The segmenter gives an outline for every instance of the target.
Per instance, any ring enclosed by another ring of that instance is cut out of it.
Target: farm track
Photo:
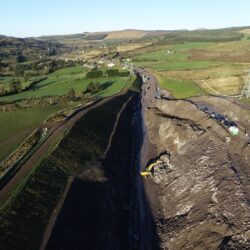
[[[59,124],[57,123],[54,127],[52,126],[50,130],[50,134],[47,139],[36,151],[24,164],[16,174],[9,181],[0,191],[0,204],[3,204],[9,196],[12,191],[21,181],[24,177],[28,175],[33,168],[38,162],[49,150],[50,145],[52,145],[55,140],[60,138],[60,137],[67,129],[71,129],[78,120],[89,111],[102,105],[110,100],[115,97],[123,94],[127,90],[122,88],[122,91],[115,95],[87,105],[87,107],[80,108],[79,110],[74,113],[74,116],[72,116],[67,120]]]
[[[44,233],[43,239],[41,244],[40,249],[41,250],[45,249],[48,241],[53,229],[58,216],[70,189],[72,184],[74,180],[74,177],[70,177],[70,178],[60,200],[59,201],[52,215],[51,216],[47,225],[47,227]],[[112,141],[122,113],[126,107],[133,97],[132,95],[124,104],[121,109],[117,116],[113,129],[112,133],[111,133],[109,141],[105,151],[102,157],[104,159],[105,159],[112,144]]]

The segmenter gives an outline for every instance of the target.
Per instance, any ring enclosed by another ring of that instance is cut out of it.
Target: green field
[[[214,43],[203,43],[193,42],[191,43],[187,43],[174,45],[166,47],[167,48],[157,50],[157,46],[155,51],[147,52],[133,58],[134,61],[137,65],[142,66],[159,71],[185,70],[200,69],[217,66],[222,64],[218,62],[206,61],[191,61],[188,59],[189,55],[189,50],[193,49],[204,48],[208,48],[214,45]]]
[[[113,77],[111,78],[85,79],[86,70],[81,67],[71,67],[67,68],[61,69],[49,75],[47,79],[42,81],[36,85],[40,88],[37,90],[31,90],[17,94],[0,98],[3,101],[13,101],[32,97],[57,96],[67,94],[70,89],[74,88],[77,94],[78,94],[86,90],[86,87],[91,80],[105,84],[108,83],[106,88],[100,92],[96,94],[96,97],[101,98],[111,96],[119,92],[127,85],[134,81],[134,77],[128,80],[128,77]],[[74,104],[67,104],[63,105],[57,105],[42,107],[37,107],[6,112],[0,112],[0,161],[7,157],[11,153],[15,150],[22,141],[50,115],[60,110],[64,109],[73,105]]]
[[[181,99],[182,98],[186,98],[195,96],[199,95],[204,94],[204,91],[198,87],[195,83],[178,80],[168,79],[164,79],[160,80],[160,86],[165,89],[169,91],[173,97]]]
[[[28,81],[25,81],[23,77],[16,77],[12,76],[8,76],[6,77],[2,77],[0,80],[0,86],[3,86],[5,90],[9,91],[10,89],[10,84],[12,80],[19,79],[21,83],[23,89],[30,86],[33,82],[39,81],[41,79],[45,78],[45,76],[36,76],[30,77]]]
[[[72,175],[87,168],[90,162],[99,157],[104,153],[118,113],[124,104],[136,92],[130,91],[128,93],[114,98],[103,105],[92,110],[80,119],[70,131],[68,135],[61,141],[59,145],[52,154],[42,161],[39,165],[34,167],[32,175],[28,178],[24,179],[17,188],[12,199],[0,208],[0,248],[12,250],[17,249],[38,249],[45,227],[52,212],[65,187],[68,178]]]
[[[16,149],[21,142],[36,128],[48,117],[52,114],[58,111],[67,107],[67,104],[64,105],[57,105],[45,107],[38,107],[25,110],[18,110],[10,112],[0,112],[0,131],[1,129],[0,138],[0,162]]]
[[[53,73],[49,75],[47,79],[40,82],[36,85],[36,89],[23,92],[18,94],[2,97],[0,97],[0,101],[14,101],[32,97],[35,98],[47,96],[56,96],[63,95],[67,94],[69,90],[73,88],[75,90],[76,94],[80,94],[81,92],[85,91],[87,86],[90,81],[100,82],[102,84],[109,82],[114,83],[111,85],[100,94],[102,96],[107,96],[117,92],[124,86],[127,79],[127,77],[111,77],[107,78],[105,77],[94,79],[85,79],[85,75],[87,70],[82,67],[78,66],[74,67],[66,68],[58,70]]]
[[[205,80],[212,88],[218,88],[220,93],[227,95],[228,93],[237,94],[240,88],[239,84],[244,77],[245,73],[249,67],[249,63],[250,57],[247,51],[249,47],[249,41],[243,40],[238,41],[218,42],[188,42],[170,45],[156,44],[144,50],[138,51],[135,55],[131,55],[134,63],[154,72],[159,77],[162,87],[170,91],[172,95],[178,98],[185,98],[205,93],[199,88],[199,84]],[[201,86],[205,91],[207,90]]]

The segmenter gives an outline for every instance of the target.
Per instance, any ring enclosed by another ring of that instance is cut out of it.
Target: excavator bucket
[[[146,167],[145,171],[141,171],[141,176],[142,176],[146,177],[150,175],[151,177],[152,175],[152,171],[155,166],[161,163],[160,159],[159,161],[158,159],[157,161],[151,164],[147,167]]]
[[[146,169],[148,172],[151,172],[153,168],[157,165],[161,163],[160,159],[159,161],[158,159],[157,161],[149,165]]]
[[[151,175],[151,173],[146,171],[143,171],[139,174],[141,174],[141,176],[145,177],[149,175]]]

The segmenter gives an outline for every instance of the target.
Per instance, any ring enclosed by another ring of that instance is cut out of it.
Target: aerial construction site
[[[30,4],[15,0],[0,3],[1,14],[0,41],[0,250],[219,250],[250,250],[250,35],[249,2],[241,0],[236,2],[223,0],[198,3],[194,0],[186,1],[114,1],[108,0],[98,4],[94,1],[37,1]],[[138,29],[122,29],[134,26]]]

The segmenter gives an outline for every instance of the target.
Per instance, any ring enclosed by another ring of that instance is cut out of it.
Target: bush
[[[17,79],[13,79],[10,83],[10,92],[15,93],[17,93],[21,92],[22,88],[21,82]]]
[[[4,96],[6,93],[6,91],[3,86],[0,86],[0,96]]]
[[[87,92],[91,92],[89,93],[94,94],[102,90],[102,86],[99,82],[95,83],[92,81],[88,84],[86,91]]]
[[[27,58],[23,55],[21,54],[16,57],[16,61],[17,63],[21,63],[27,61]]]
[[[75,98],[76,94],[74,89],[72,88],[68,91],[67,96],[68,98],[73,99]]]
[[[110,69],[106,71],[106,76],[110,77],[115,76],[119,76],[119,70],[117,69]]]
[[[129,76],[129,72],[127,71],[123,71],[119,72],[119,74],[120,77],[125,77]]]
[[[86,79],[98,78],[103,77],[103,72],[101,71],[96,70],[94,71],[90,71],[86,73]]]

